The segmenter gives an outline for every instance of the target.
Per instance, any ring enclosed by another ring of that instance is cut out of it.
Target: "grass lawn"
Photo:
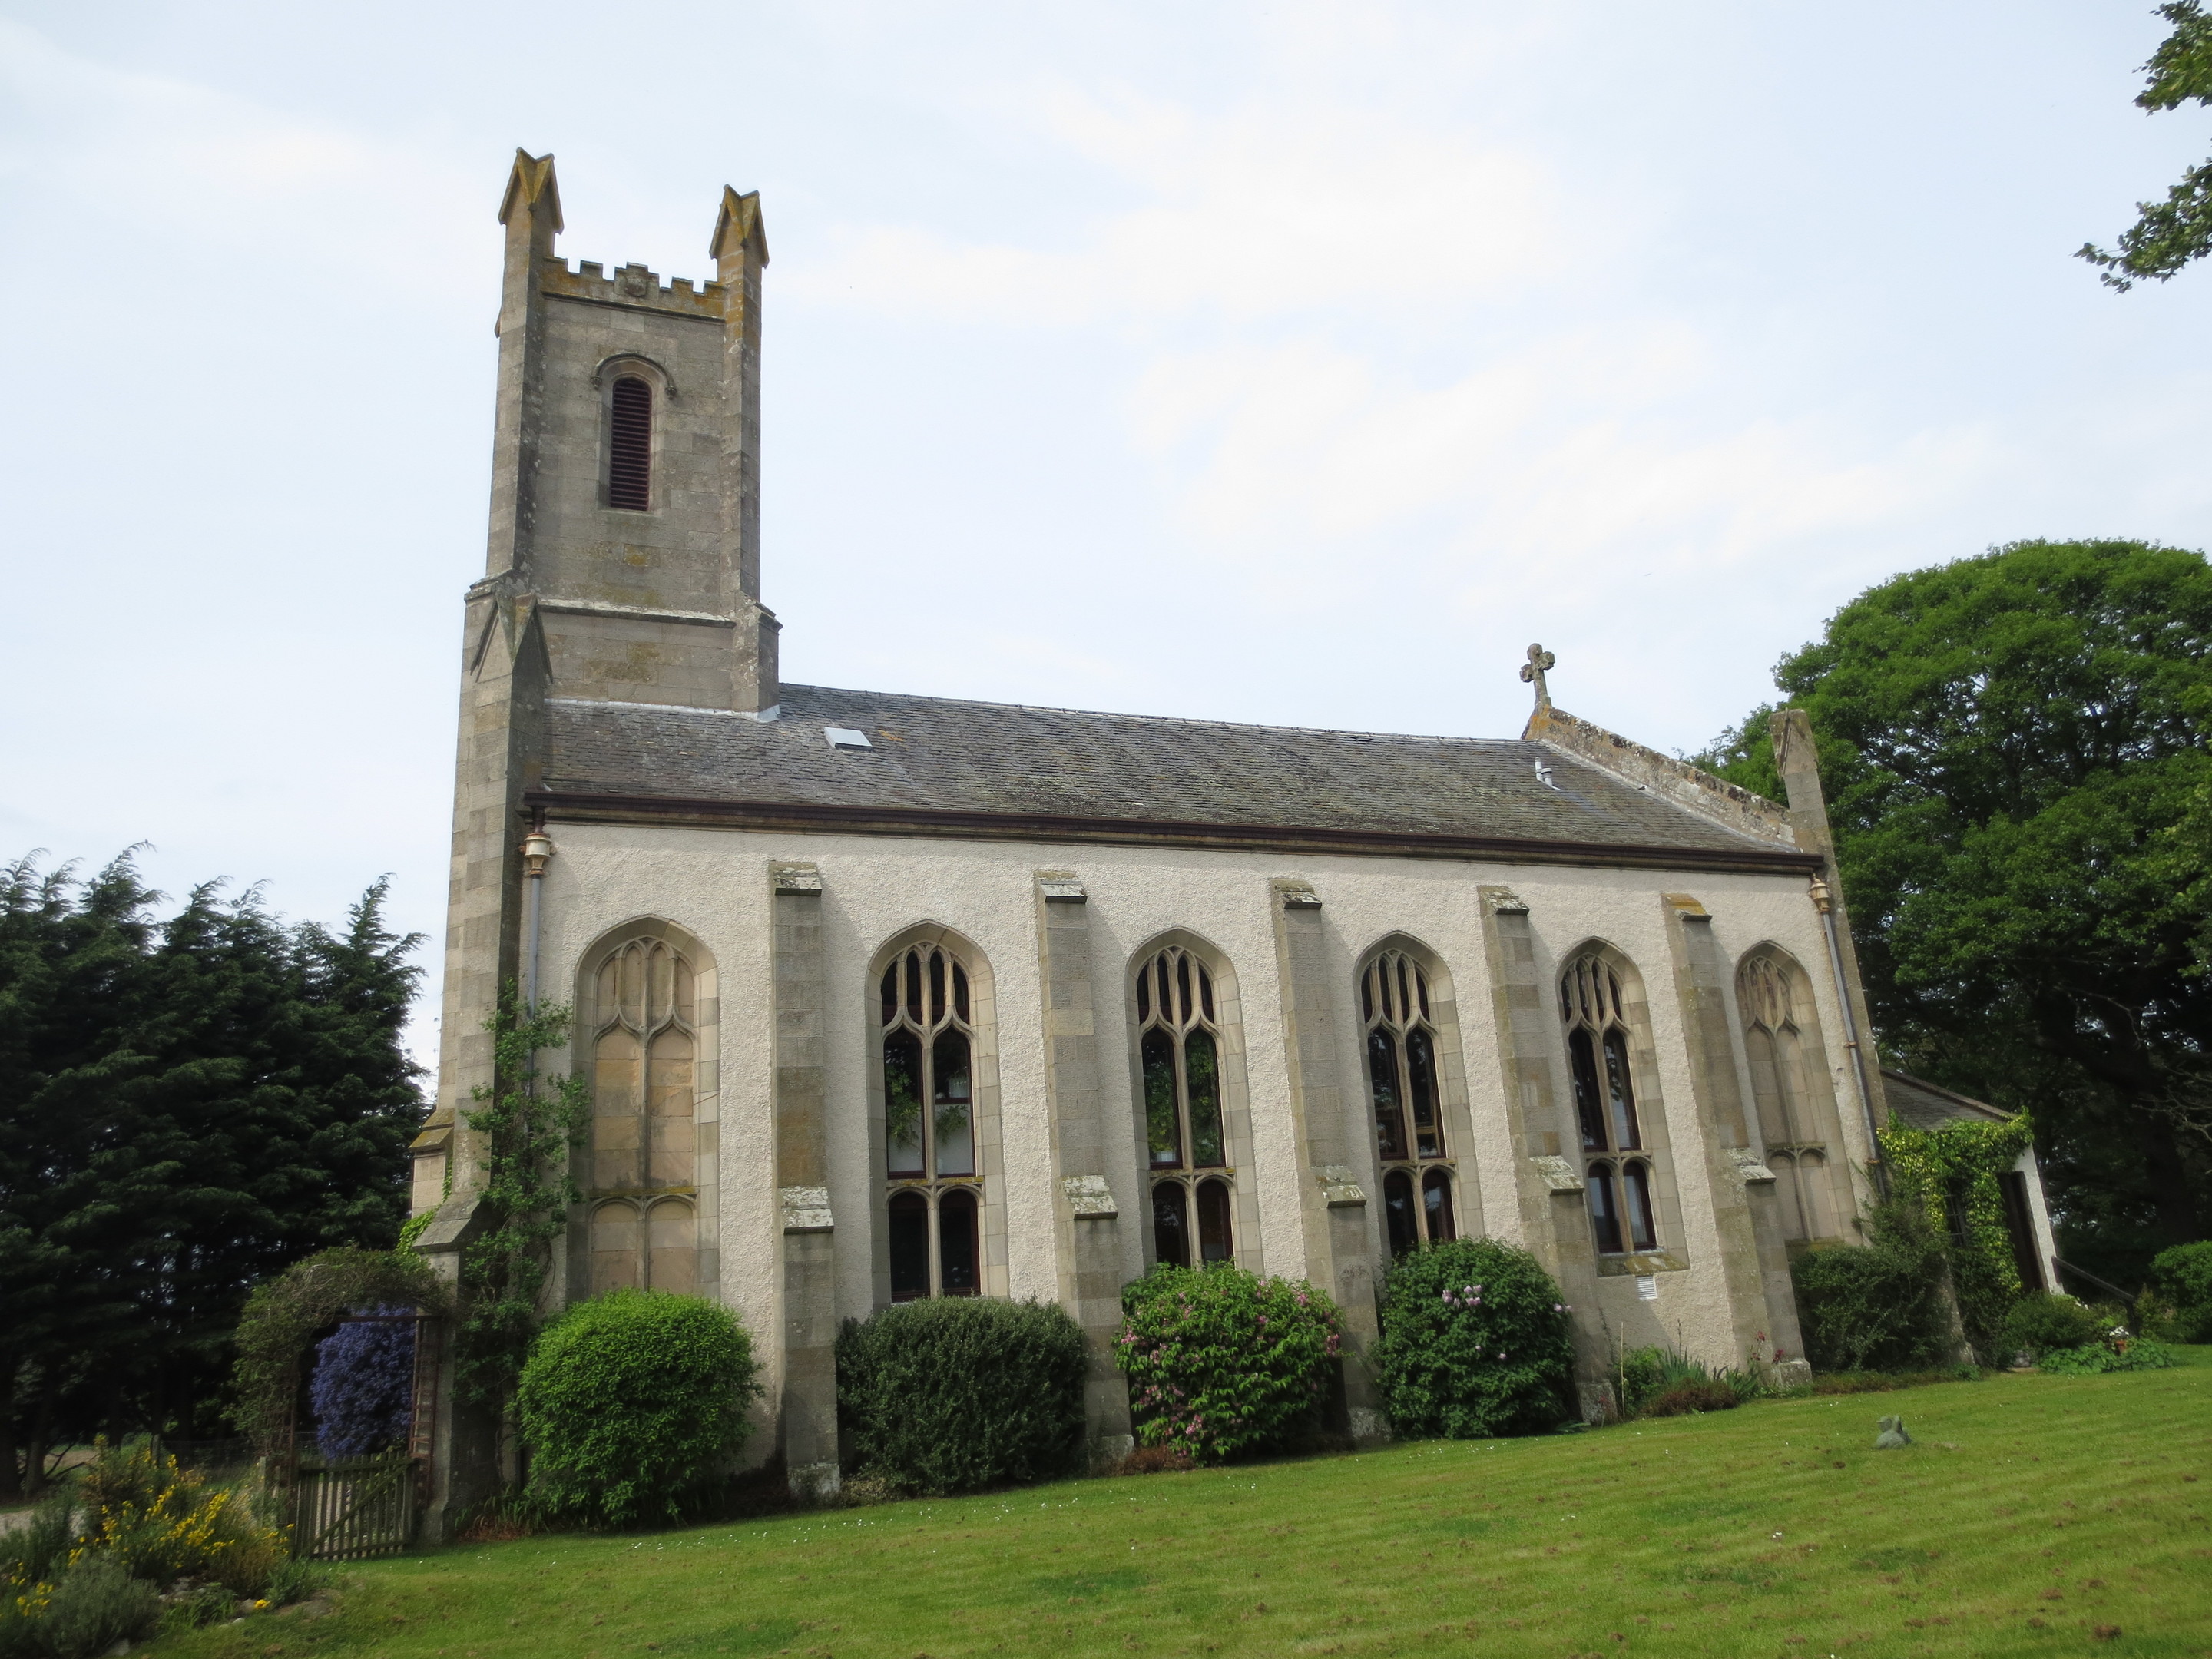
[[[441,1659],[618,1659],[784,1653],[891,1659],[993,1654],[1303,1654],[1693,1655],[2212,1655],[2212,1348],[2176,1370],[2089,1378],[2008,1377],[1881,1395],[1790,1401],[1543,1440],[1407,1443],[1367,1454],[1200,1473],[1083,1481],[955,1501],[916,1502],[647,1535],[542,1537],[344,1569],[338,1613],[316,1621],[271,1614],[163,1642],[161,1659],[306,1659],[355,1653]],[[1917,1446],[1874,1452],[1876,1417],[1901,1412]]]

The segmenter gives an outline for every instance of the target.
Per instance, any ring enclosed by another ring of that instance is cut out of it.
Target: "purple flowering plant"
[[[1385,1285],[1381,1336],[1370,1354],[1394,1431],[1402,1437],[1473,1437],[1548,1431],[1573,1413],[1569,1313],[1553,1281],[1531,1254],[1487,1238],[1433,1245],[1402,1256],[1391,1267]]]
[[[410,1309],[388,1306],[377,1308],[372,1319],[364,1309],[318,1344],[308,1395],[316,1425],[316,1443],[327,1459],[337,1460],[369,1455],[404,1443],[411,1424],[416,1333]]]
[[[1266,1279],[1224,1262],[1199,1270],[1162,1267],[1125,1287],[1118,1349],[1140,1443],[1177,1449],[1194,1463],[1212,1463],[1285,1445],[1317,1421],[1342,1344],[1342,1320],[1331,1297],[1300,1280]]]

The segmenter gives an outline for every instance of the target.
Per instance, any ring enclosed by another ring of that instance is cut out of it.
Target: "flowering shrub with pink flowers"
[[[1553,1281],[1530,1253],[1495,1241],[1474,1238],[1437,1245],[1403,1255],[1389,1270],[1382,1310],[1382,1334],[1370,1355],[1395,1433],[1402,1438],[1475,1437],[1548,1431],[1574,1414],[1569,1313]]]
[[[1262,1279],[1226,1262],[1199,1270],[1162,1267],[1125,1287],[1118,1348],[1139,1442],[1178,1451],[1195,1463],[1209,1463],[1282,1447],[1318,1424],[1342,1342],[1340,1311],[1328,1295],[1302,1281]]]

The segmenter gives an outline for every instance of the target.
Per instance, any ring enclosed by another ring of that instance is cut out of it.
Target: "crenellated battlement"
[[[635,262],[619,268],[610,276],[599,261],[580,261],[573,270],[565,258],[556,255],[545,258],[540,263],[540,289],[550,295],[651,309],[717,320],[724,316],[723,285],[711,281],[696,289],[690,278],[675,278],[664,287],[657,274]]]

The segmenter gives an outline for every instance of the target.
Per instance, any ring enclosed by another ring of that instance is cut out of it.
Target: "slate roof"
[[[1787,851],[1711,821],[1549,746],[1531,742],[1338,732],[1109,714],[785,684],[779,720],[765,724],[715,711],[554,699],[550,706],[550,749],[544,787],[557,794],[1066,817],[1156,824],[1224,825],[1513,839],[1593,848],[1630,847],[1776,854]],[[834,748],[824,732],[830,726],[861,730],[873,746],[860,752]]]
[[[1883,1067],[1883,1092],[1893,1113],[1908,1127],[1921,1131],[1939,1129],[1960,1121],[2011,1121],[2013,1115],[1996,1107],[1954,1092],[1904,1073]]]

